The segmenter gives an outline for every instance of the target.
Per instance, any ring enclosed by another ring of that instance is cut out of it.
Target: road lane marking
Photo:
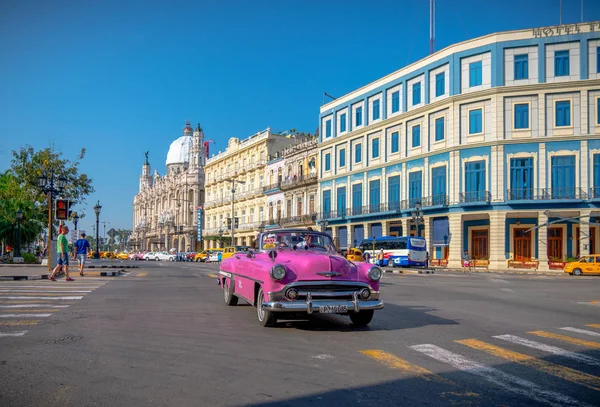
[[[586,347],[596,349],[600,349],[600,343],[596,342],[583,340],[576,338],[564,335],[556,334],[544,331],[533,331],[527,333],[551,339],[554,339]]]
[[[48,313],[44,313],[38,314],[30,313],[32,314],[0,314],[0,318],[14,318],[16,317],[21,318],[25,317],[26,318],[43,318],[51,316],[53,314]]]
[[[137,277],[143,277],[147,276],[147,272],[139,272],[141,273],[137,273],[136,276]]]
[[[600,329],[600,324],[588,324],[585,326],[593,327],[591,328],[596,328]]]
[[[19,326],[34,325],[38,324],[41,320],[21,320],[17,321],[2,321],[0,322],[0,326]]]
[[[37,304],[30,304],[0,305],[0,308],[34,308],[38,307],[53,308],[66,308],[70,306],[71,305],[57,305],[45,304],[41,304],[35,303]]]
[[[7,292],[16,293],[20,293],[18,294],[25,293],[35,294],[50,293],[54,294],[57,293],[65,294],[74,293],[89,293],[93,291],[89,290],[71,290],[67,291],[59,290],[42,290],[36,289],[36,291],[21,289],[15,289],[17,290],[10,289],[8,290],[0,289],[1,294],[2,293]]]
[[[0,289],[26,288],[30,289],[34,288],[35,289],[44,289],[48,288],[53,289],[90,289],[92,290],[102,286],[76,286],[68,285],[70,286],[44,285],[39,285],[36,284],[32,285],[26,285],[4,286],[0,286]]]
[[[59,309],[12,309],[8,310],[0,310],[0,315],[3,313],[9,312],[26,313],[40,313],[57,312],[62,311]]]
[[[600,333],[592,331],[586,330],[581,329],[572,327],[562,327],[561,330],[570,331],[570,332],[579,333],[591,336],[600,337]]]
[[[17,332],[0,332],[0,337],[19,337],[24,335],[29,331],[21,331]]]
[[[435,381],[447,384],[454,385],[455,383],[426,369],[416,365],[387,352],[380,350],[360,350],[359,353],[371,358],[393,369],[398,369],[405,373],[414,375],[428,381]]]
[[[600,378],[577,370],[555,364],[520,353],[512,351],[475,339],[466,339],[462,340],[454,340],[458,343],[474,349],[479,350],[500,358],[529,367],[536,369],[543,372],[560,378],[564,380],[579,384],[595,390],[600,390]]]
[[[13,300],[30,300],[34,299],[39,300],[80,300],[84,297],[82,296],[74,296],[54,297],[32,296],[33,297],[21,296],[0,296],[0,300],[4,299]]]
[[[499,370],[465,358],[460,355],[431,344],[418,345],[410,346],[410,348],[433,358],[439,361],[450,365],[457,369],[480,377],[492,383],[508,392],[514,393],[554,407],[574,406],[589,406],[565,395],[549,390],[545,390],[534,383],[509,374]]]
[[[535,341],[512,335],[499,335],[493,337],[495,338],[507,341],[516,344],[539,350],[581,362],[593,366],[600,366],[600,360],[586,355],[565,350],[565,349],[545,344]]]
[[[58,297],[66,295],[82,295],[85,293],[49,293],[44,291],[40,291],[38,292],[30,292],[8,293],[0,293],[0,295],[8,295],[29,296],[34,296],[47,297],[49,298],[54,297]],[[30,297],[25,297],[28,298]]]

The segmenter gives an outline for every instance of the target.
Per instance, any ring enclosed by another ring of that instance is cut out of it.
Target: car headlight
[[[379,267],[373,266],[375,267],[371,267],[368,272],[368,277],[373,281],[378,281],[381,279],[382,275],[383,274],[381,269]]]
[[[271,268],[270,274],[273,279],[277,280],[281,280],[285,277],[286,273],[286,270],[284,266],[280,265],[276,265]]]

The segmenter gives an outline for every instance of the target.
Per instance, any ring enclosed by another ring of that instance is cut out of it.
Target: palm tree
[[[20,242],[22,246],[35,241],[44,229],[44,220],[39,209],[33,201],[24,200],[17,198],[10,198],[0,201],[0,240],[9,245],[15,246],[17,242],[18,228],[19,228],[16,216],[17,211],[21,209],[23,216],[20,225]]]

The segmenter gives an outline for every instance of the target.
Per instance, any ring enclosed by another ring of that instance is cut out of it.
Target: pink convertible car
[[[328,313],[348,315],[355,326],[370,324],[375,310],[381,309],[385,306],[379,298],[379,282],[382,276],[382,271],[379,267],[363,262],[352,262],[337,254],[331,236],[316,231],[300,229],[281,229],[262,233],[258,236],[258,249],[245,253],[234,254],[231,258],[222,261],[220,267],[219,284],[223,290],[226,305],[236,305],[240,297],[256,307],[258,320],[262,326],[274,326],[278,319],[285,319],[298,314]]]

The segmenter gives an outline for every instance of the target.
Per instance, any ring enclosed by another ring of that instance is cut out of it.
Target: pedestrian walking
[[[79,271],[79,275],[83,277],[84,275],[83,271],[87,257],[89,251],[91,251],[91,247],[89,242],[86,238],[86,234],[82,232],[79,239],[75,242],[75,248],[78,264]]]
[[[382,266],[383,266],[384,255],[384,251],[385,250],[381,249],[377,256],[377,265]]]
[[[470,262],[469,258],[468,251],[465,251],[462,257],[463,263],[462,261],[463,269],[463,273],[465,272],[466,268],[468,268],[470,272]]]
[[[54,277],[57,272],[64,270],[66,277],[66,281],[74,281],[74,279],[70,278],[68,268],[69,264],[68,241],[66,236],[69,231],[68,226],[62,226],[61,234],[58,236],[57,243],[57,265],[51,274],[50,279],[52,281],[56,281],[55,277]]]

